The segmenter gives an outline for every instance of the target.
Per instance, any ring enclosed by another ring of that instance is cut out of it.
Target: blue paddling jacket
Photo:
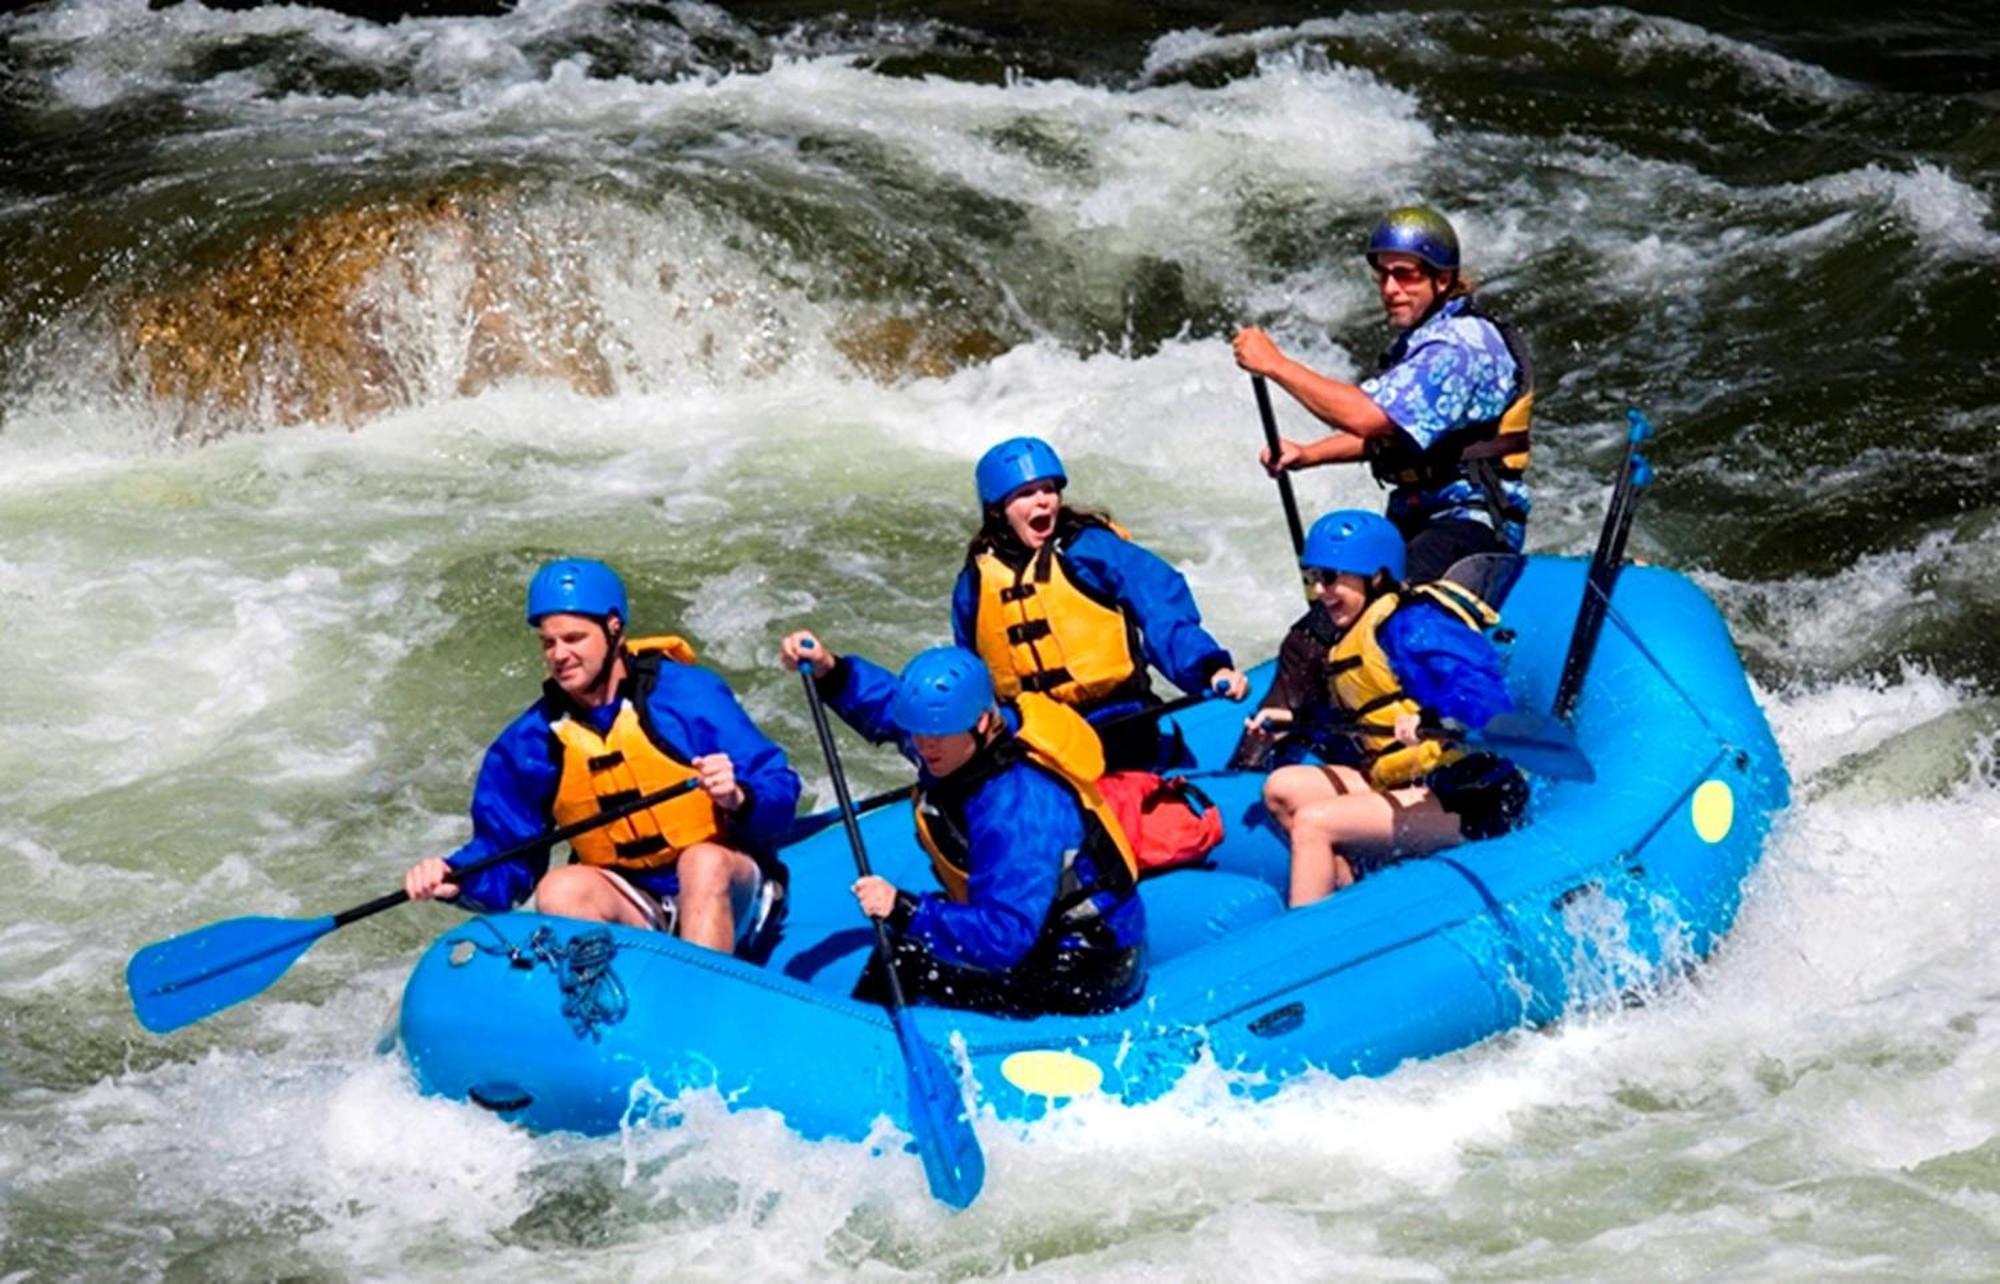
[[[1505,686],[1501,657],[1489,639],[1437,605],[1420,599],[1407,601],[1382,624],[1377,638],[1409,697],[1440,718],[1453,719],[1469,727],[1481,727],[1494,716],[1514,709],[1514,703]]]
[[[1019,966],[1042,938],[1056,903],[1068,854],[1077,852],[1075,874],[1085,887],[1113,885],[1119,872],[1094,868],[1097,856],[1087,841],[1085,816],[1069,787],[1046,769],[1016,760],[983,781],[967,801],[964,812],[970,856],[967,900],[961,904],[938,892],[922,895],[902,932],[944,962],[995,971]],[[911,740],[890,718],[889,709],[898,685],[895,675],[860,656],[843,656],[820,682],[822,696],[849,725],[873,743],[895,743],[920,770],[919,788],[927,792],[949,787],[925,770]],[[1122,894],[1097,893],[1100,920],[1119,949],[1137,946],[1145,936],[1144,906],[1129,889]],[[1018,714],[1003,704],[1010,731],[1019,727]]]

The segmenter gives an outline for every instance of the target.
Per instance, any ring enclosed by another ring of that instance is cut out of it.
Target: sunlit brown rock
[[[620,241],[634,223],[596,217],[602,211],[506,189],[464,189],[417,197],[386,197],[303,218],[284,232],[256,239],[183,285],[139,294],[123,309],[127,382],[171,410],[183,435],[209,437],[238,428],[309,422],[357,424],[406,405],[475,394],[514,379],[558,381],[587,396],[609,396],[623,379],[646,380],[628,336],[613,335],[595,291],[658,285],[658,318],[702,377],[764,377],[777,372],[799,351],[780,300],[704,279],[671,263],[652,263],[646,241]],[[992,332],[962,319],[871,310],[851,316],[829,340],[863,376],[888,383],[943,375],[998,356],[1008,346]]]
[[[862,373],[881,382],[897,382],[914,377],[943,377],[959,369],[990,360],[1006,351],[1008,346],[990,330],[963,322],[931,317],[916,319],[900,315],[866,315],[854,319],[833,336],[834,346]]]
[[[182,430],[207,435],[241,425],[322,421],[355,424],[428,395],[470,395],[517,376],[557,379],[588,395],[609,395],[613,376],[602,349],[603,322],[592,302],[579,249],[528,233],[517,197],[505,192],[455,192],[418,199],[393,198],[313,216],[281,236],[262,239],[185,289],[139,296],[127,311],[133,378],[155,398],[181,407]]]

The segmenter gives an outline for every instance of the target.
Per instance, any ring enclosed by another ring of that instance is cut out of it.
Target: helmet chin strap
[[[607,653],[598,673],[586,689],[590,704],[595,706],[608,702],[611,678],[616,668],[622,644],[623,628],[622,621],[618,621],[618,627],[614,630],[611,622],[617,619],[616,615],[607,617],[600,625],[607,639]]]

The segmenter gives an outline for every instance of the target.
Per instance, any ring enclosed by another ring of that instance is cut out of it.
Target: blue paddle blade
[[[1590,782],[1596,780],[1594,769],[1567,726],[1552,717],[1526,710],[1515,710],[1497,715],[1476,731],[1466,735],[1466,743],[1488,749],[1532,773],[1556,779]]]
[[[907,1007],[892,1014],[908,1071],[908,1092],[910,1121],[932,1195],[941,1202],[959,1210],[967,1207],[977,1198],[983,1186],[985,1172],[983,1156],[957,1082],[934,1049],[919,1034]]]
[[[315,941],[335,929],[334,916],[308,920],[242,916],[144,947],[132,957],[126,970],[126,980],[137,1020],[156,1034],[172,1031],[257,994],[269,986]]]

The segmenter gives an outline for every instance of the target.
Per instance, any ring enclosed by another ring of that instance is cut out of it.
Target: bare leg
[[[1293,909],[1320,900],[1355,881],[1350,857],[1362,855],[1421,856],[1456,845],[1463,840],[1457,816],[1445,811],[1428,789],[1416,787],[1382,793],[1366,789],[1307,805],[1293,817],[1290,903]]]
[[[581,864],[572,864],[551,869],[537,886],[535,894],[536,907],[540,913],[589,921],[617,923],[640,928],[652,926],[627,897],[611,883],[614,876],[601,869]]]
[[[1364,777],[1353,768],[1342,766],[1329,767],[1301,764],[1280,768],[1268,776],[1262,793],[1265,807],[1279,827],[1289,833],[1295,816],[1303,807],[1369,787]]]
[[[1295,847],[1292,860],[1287,905],[1295,909],[1316,903],[1354,882],[1352,866],[1323,843],[1307,847]]]
[[[682,851],[675,864],[681,888],[677,898],[680,937],[689,943],[724,953],[734,952],[736,924],[740,916],[748,912],[759,880],[758,866],[748,855],[714,843],[699,843]]]

